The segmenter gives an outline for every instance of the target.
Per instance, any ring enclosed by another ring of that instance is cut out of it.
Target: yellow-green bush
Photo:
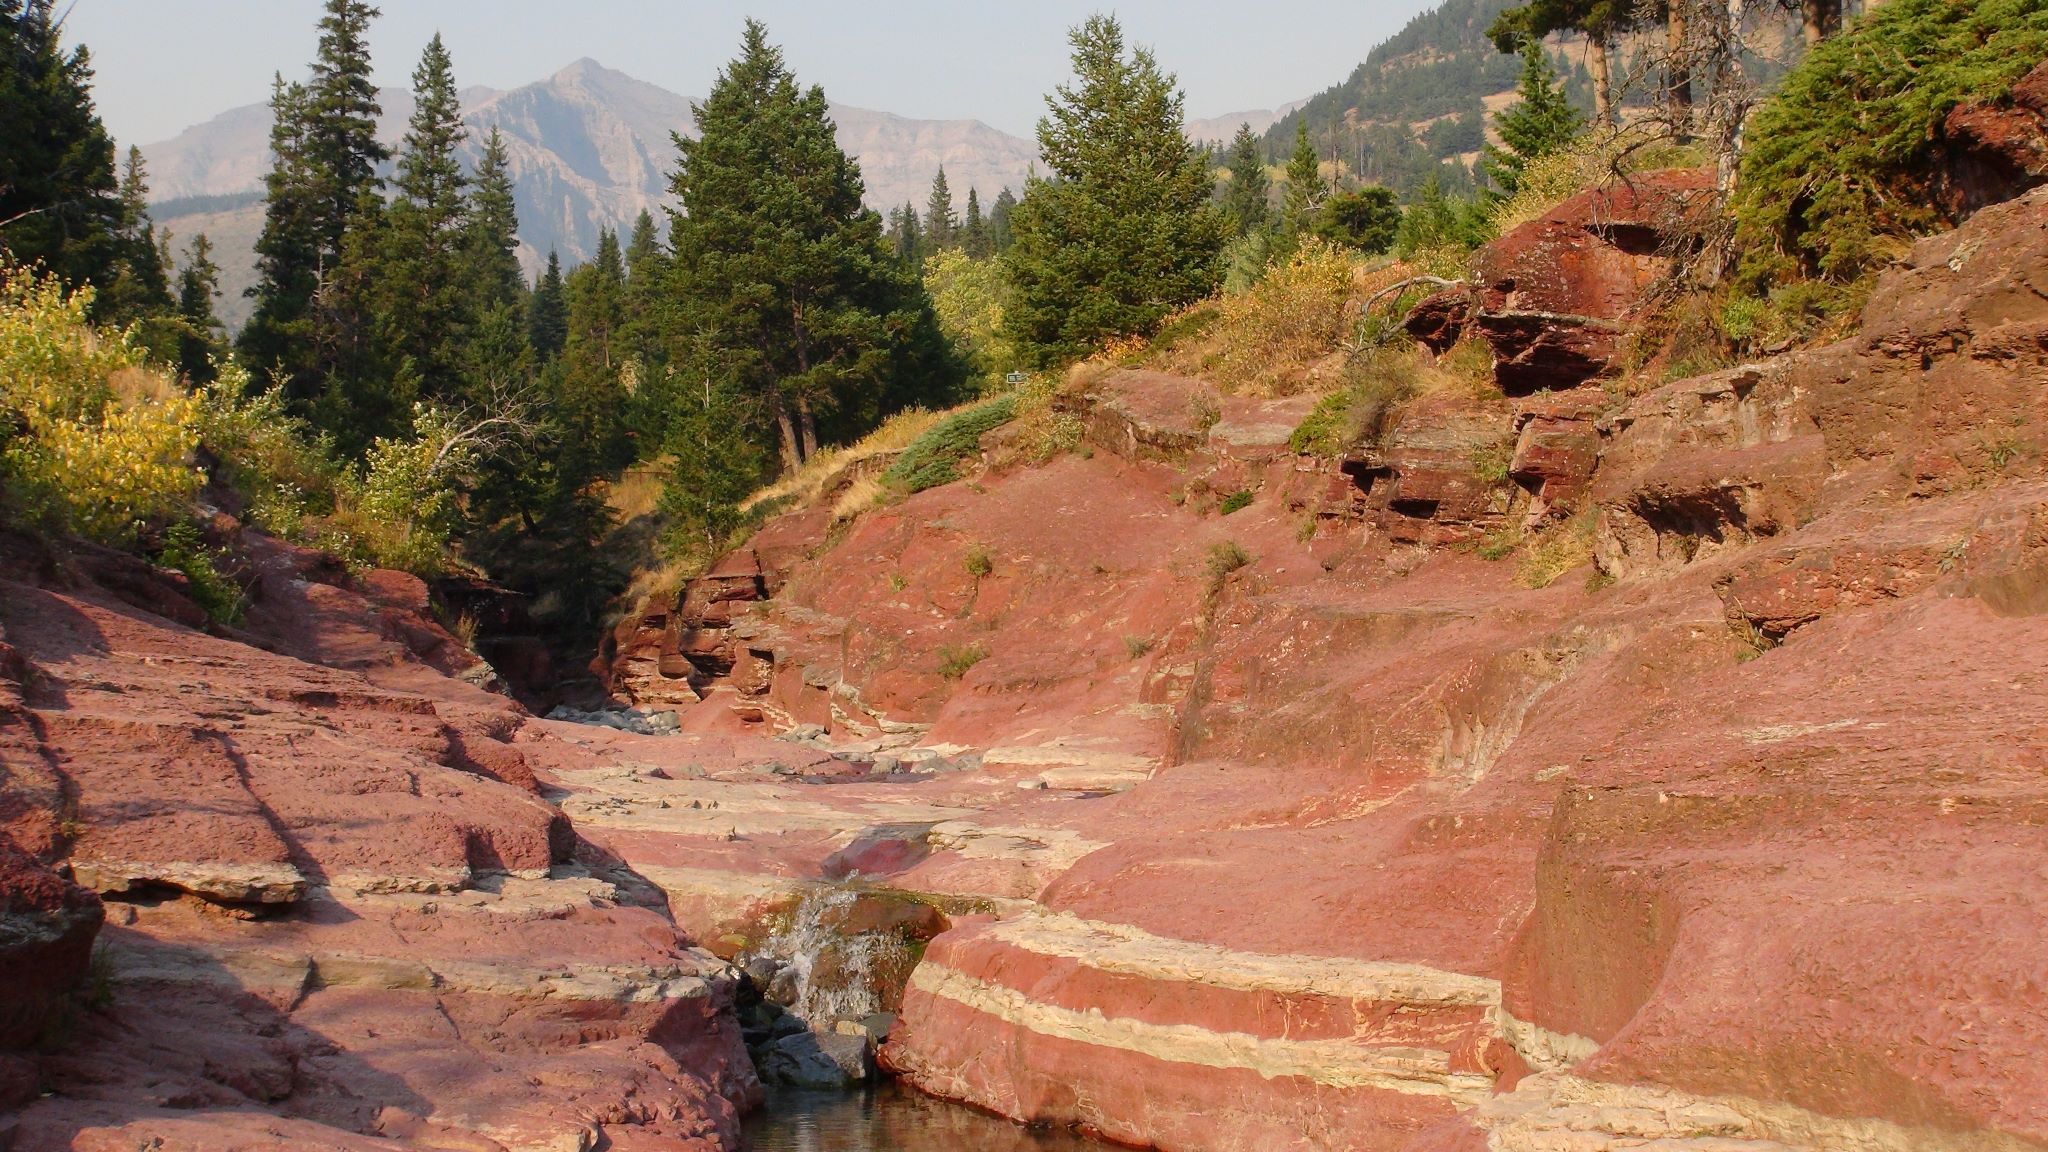
[[[925,259],[922,278],[942,330],[967,355],[984,391],[992,391],[1020,360],[1012,344],[1003,332],[1003,284],[1001,270],[994,260],[974,260],[955,248],[937,253]]]
[[[184,394],[120,396],[112,385],[113,377],[139,365],[142,356],[121,335],[96,333],[85,320],[92,298],[89,290],[67,294],[57,282],[14,268],[0,268],[0,479],[17,514],[108,543],[131,544],[141,529],[179,516],[198,489],[202,477],[191,460],[198,443],[198,404]]]
[[[1347,326],[1355,256],[1318,238],[1309,238],[1282,264],[1275,267],[1247,291],[1222,298],[1212,331],[1214,346],[1208,366],[1210,377],[1223,386],[1284,395],[1299,391],[1304,386],[1307,368],[1336,350]]]

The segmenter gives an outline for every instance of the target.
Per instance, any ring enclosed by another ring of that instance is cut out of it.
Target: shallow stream
[[[750,1118],[746,1128],[750,1152],[1109,1152],[1109,1147],[1065,1132],[1034,1132],[970,1109],[925,1097],[887,1082],[865,1093],[818,1092],[772,1089],[767,1105]]]

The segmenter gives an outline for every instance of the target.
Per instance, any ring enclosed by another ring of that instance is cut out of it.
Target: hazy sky
[[[1067,75],[1066,30],[1094,11],[1112,8],[1133,41],[1153,47],[1163,66],[1178,74],[1194,118],[1269,107],[1313,94],[1343,79],[1371,48],[1437,0],[1128,0],[1110,5],[1072,0],[755,0],[746,4],[698,0],[384,0],[371,39],[381,84],[405,87],[420,50],[435,30],[441,31],[455,62],[459,84],[509,88],[536,81],[583,56],[688,96],[701,97],[736,47],[745,15],[764,19],[801,81],[821,84],[835,101],[920,118],[971,118],[1026,136],[1043,110],[1042,96]],[[60,0],[69,40],[89,46],[97,72],[96,95],[101,116],[122,145],[152,143],[234,106],[267,100],[272,73],[301,78],[314,52],[320,0]]]

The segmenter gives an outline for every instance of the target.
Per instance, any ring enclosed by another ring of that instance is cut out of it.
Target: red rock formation
[[[975,766],[846,787],[793,762],[820,749],[709,735],[680,738],[659,776],[568,775],[578,825],[697,915],[751,901],[758,912],[714,925],[744,952],[769,906],[844,872],[972,911],[931,942],[882,1057],[919,1086],[1024,1120],[1079,1125],[1126,1142],[1202,1152],[1284,1149],[2027,1147],[2048,1142],[2048,1076],[2027,1051],[2048,1026],[2043,879],[2048,733],[2048,393],[2048,192],[2038,192],[1919,246],[1875,293],[1858,334],[1838,345],[1623,397],[1592,388],[1500,404],[1435,396],[1347,475],[1293,460],[1271,435],[1221,431],[1284,423],[1186,380],[1124,375],[1101,382],[1090,455],[973,477],[864,516],[731,626],[759,657],[760,724],[819,718],[869,758],[938,750]],[[1455,542],[1504,515],[1466,486],[1491,447],[1544,535],[1594,521],[1597,562],[1535,591]],[[738,686],[717,683],[699,712],[733,728]],[[974,645],[987,654],[952,681],[940,655]],[[1206,436],[1179,422],[1193,397],[1216,407]],[[1227,540],[1251,562],[1212,570],[1208,549]],[[1426,491],[1437,516],[1390,519]],[[1223,516],[1215,494],[1242,490],[1251,505]]]
[[[709,1151],[737,1147],[737,1112],[759,1093],[731,1015],[732,985],[715,959],[690,947],[668,918],[580,843],[528,765],[536,737],[515,705],[472,684],[484,666],[425,616],[425,588],[397,572],[354,579],[316,554],[250,535],[241,540],[251,580],[247,625],[211,636],[180,623],[175,582],[152,590],[153,570],[90,549],[67,561],[15,537],[0,558],[5,697],[0,706],[0,1048],[39,1040],[35,1054],[0,1058],[0,1148],[589,1148],[605,1134]],[[87,977],[101,900],[52,874],[55,867],[103,895],[112,913]]]
[[[1609,187],[1581,192],[1540,217],[1513,230],[1482,250],[1477,263],[1475,308],[1466,330],[1485,339],[1494,351],[1498,384],[1512,397],[1539,390],[1570,388],[1607,373],[1637,318],[1644,291],[1668,270],[1670,238],[1683,228],[1689,203],[1712,192],[1713,173],[1687,170],[1649,173]]]

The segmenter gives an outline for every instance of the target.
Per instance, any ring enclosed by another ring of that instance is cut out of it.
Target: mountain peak
[[[593,79],[601,79],[619,75],[596,60],[587,56],[578,59],[559,70],[550,78],[550,82],[573,83],[581,83]]]

